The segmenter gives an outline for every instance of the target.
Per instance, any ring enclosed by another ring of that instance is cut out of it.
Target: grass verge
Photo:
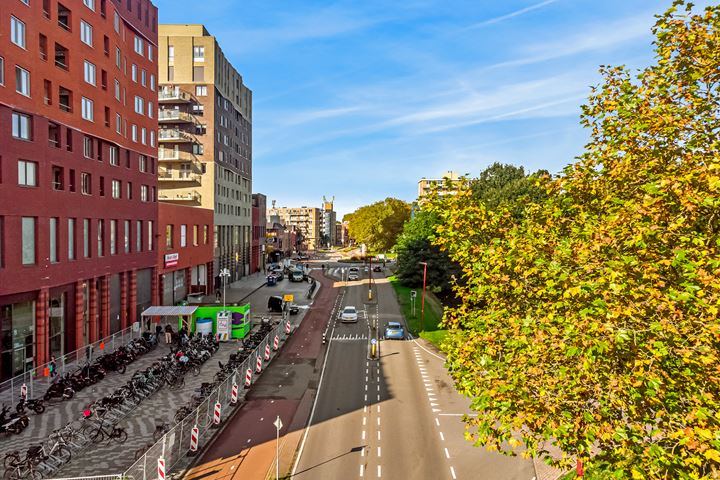
[[[424,328],[421,328],[421,290],[417,289],[416,306],[415,304],[416,315],[412,316],[411,293],[412,289],[401,284],[395,276],[387,277],[394,289],[404,317],[410,331],[414,336],[418,336],[425,339],[434,345],[439,348],[448,331],[440,328],[440,323],[442,319],[443,308],[439,300],[430,292],[426,291],[425,302],[425,315]]]

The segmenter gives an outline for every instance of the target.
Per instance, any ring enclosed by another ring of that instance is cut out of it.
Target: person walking
[[[173,330],[171,325],[167,324],[165,328],[165,338],[166,344],[171,344],[172,342],[172,338]]]

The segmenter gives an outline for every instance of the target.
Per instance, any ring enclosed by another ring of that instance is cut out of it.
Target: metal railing
[[[82,477],[72,477],[54,478],[51,480],[122,480],[122,474],[115,474],[113,475],[92,476]]]
[[[159,140],[164,141],[196,142],[194,137],[188,133],[178,129],[174,128],[168,128],[158,130]]]
[[[5,381],[0,384],[0,404],[5,403],[12,406],[19,400],[21,388],[23,384],[27,387],[28,399],[43,395],[56,376],[75,371],[86,363],[94,361],[94,356],[114,352],[116,348],[125,345],[131,340],[141,335],[139,325],[136,333],[132,326],[114,334],[55,359],[54,363],[50,362],[45,363]]]
[[[260,356],[264,370],[275,357],[288,338],[285,327],[286,322],[282,321],[275,326],[258,346],[236,370],[214,390],[210,393],[203,403],[169,431],[158,442],[154,444],[130,467],[124,473],[124,479],[141,480],[153,480],[157,478],[157,471],[158,459],[164,458],[166,467],[166,475],[170,473],[173,468],[186,458],[191,448],[191,434],[194,427],[198,427],[198,443],[200,448],[216,434],[217,430],[213,428],[215,404],[220,402],[221,408],[221,422],[227,420],[234,408],[238,407],[243,400],[242,391],[244,387],[246,373],[249,368],[252,373],[252,384],[260,377],[256,373],[257,358]],[[238,386],[238,400],[234,407],[231,403],[232,388],[234,384]],[[264,360],[265,347],[269,345],[271,349],[271,356],[269,362]],[[279,340],[278,352],[272,350],[275,335]]]
[[[160,89],[158,93],[159,101],[177,101],[192,102],[193,98],[190,94],[176,87],[177,88],[164,88]]]
[[[188,113],[172,109],[167,110],[165,109],[160,109],[158,116],[158,120],[161,121],[185,122],[194,123],[198,123],[194,116]]]
[[[181,193],[168,193],[167,191],[163,191],[159,194],[158,199],[166,201],[192,201],[200,203],[202,198],[200,193],[194,190],[193,191]]]

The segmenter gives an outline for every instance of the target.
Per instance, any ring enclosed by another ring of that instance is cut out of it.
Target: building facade
[[[291,258],[294,254],[298,252],[300,239],[301,237],[295,226],[287,226],[274,221],[267,223],[266,232],[266,263],[273,263],[278,262],[284,258]]]
[[[321,247],[321,230],[322,214],[320,208],[308,207],[303,206],[299,208],[289,208],[285,207],[279,208],[274,207],[268,210],[268,217],[277,217],[279,223],[285,226],[295,226],[303,237],[302,242],[302,248],[313,251]]]
[[[153,305],[174,305],[183,300],[190,294],[199,294],[208,295],[213,293],[210,287],[213,280],[213,222],[214,216],[212,210],[163,202],[159,202],[159,225],[160,239],[157,258],[157,294],[153,301]]]
[[[265,271],[265,241],[267,234],[266,228],[267,222],[267,200],[264,194],[257,193],[252,195],[252,241],[251,264],[251,272]]]
[[[336,221],[336,213],[334,210],[334,197],[329,201],[323,196],[323,206],[321,216],[321,230],[320,232],[321,242],[320,242],[323,247],[329,248],[337,244],[335,227]]]
[[[157,8],[147,0],[128,3],[117,0],[3,1],[0,11],[0,327],[1,331],[0,376],[5,379],[127,327],[138,318],[140,311],[151,304],[156,260],[157,206],[156,152]]]
[[[159,98],[160,111],[158,117],[159,125],[160,200],[176,204],[195,206],[213,210],[214,247],[213,256],[214,287],[220,286],[219,272],[226,267],[230,272],[230,283],[251,272],[252,186],[252,92],[244,85],[242,77],[226,58],[216,40],[202,25],[160,25],[159,46],[160,85]]]
[[[418,198],[420,199],[432,190],[432,188],[437,188],[440,195],[452,194],[456,192],[452,184],[460,179],[457,173],[452,171],[446,171],[442,178],[436,179],[429,179],[423,178],[418,181]]]

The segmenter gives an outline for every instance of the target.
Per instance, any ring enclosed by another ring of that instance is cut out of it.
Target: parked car
[[[344,323],[357,322],[358,320],[358,316],[356,307],[352,306],[346,306],[343,310],[340,316],[340,320]]]
[[[381,266],[379,265],[377,265],[373,267],[373,272],[382,272],[383,270]]]
[[[285,306],[285,302],[281,296],[270,296],[268,300],[268,310],[271,312],[275,312],[280,313],[284,310]]]
[[[384,338],[389,340],[391,339],[404,340],[405,334],[404,327],[400,323],[396,322],[389,322],[386,326],[384,334]]]

